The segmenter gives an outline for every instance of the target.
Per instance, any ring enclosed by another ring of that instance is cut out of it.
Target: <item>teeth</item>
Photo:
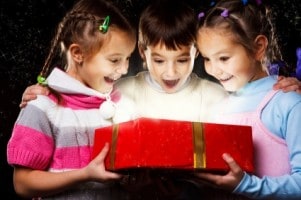
[[[226,81],[232,78],[232,76],[230,76],[230,77],[222,79],[219,80],[223,81]]]

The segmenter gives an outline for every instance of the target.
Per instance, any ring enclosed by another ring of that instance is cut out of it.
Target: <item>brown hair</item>
[[[142,13],[140,17],[139,26],[139,45],[141,45],[143,49],[150,45],[156,45],[160,43],[166,45],[167,49],[171,49],[175,50],[182,45],[187,46],[192,44],[196,42],[197,24],[197,19],[193,9],[182,1],[180,0],[162,0],[160,1],[152,2]]]
[[[199,27],[217,28],[221,28],[231,32],[238,43],[244,46],[249,53],[253,55],[255,51],[254,43],[255,39],[258,35],[264,35],[268,40],[268,44],[265,61],[267,66],[274,61],[278,61],[282,60],[282,57],[276,35],[275,27],[272,22],[273,18],[272,17],[270,8],[262,4],[258,4],[256,0],[248,0],[246,4],[241,0],[221,0],[212,8],[200,20]],[[222,17],[221,14],[224,10],[228,10],[228,14],[226,17]]]
[[[135,39],[136,39],[136,33],[135,29],[129,21],[129,20],[124,17],[119,9],[112,2],[104,0],[79,0],[74,6],[65,16],[59,24],[55,35],[52,41],[50,51],[46,59],[40,75],[44,77],[47,77],[53,67],[56,56],[60,55],[61,63],[59,67],[64,68],[67,63],[67,58],[66,51],[72,43],[76,43],[80,45],[87,56],[91,56],[101,48],[103,44],[104,38],[107,34],[110,34],[110,28],[116,28],[127,33]],[[110,16],[109,28],[107,33],[103,33],[99,30],[99,26],[103,24],[106,16]]]

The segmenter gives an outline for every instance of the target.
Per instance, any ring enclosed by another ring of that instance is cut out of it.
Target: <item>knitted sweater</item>
[[[301,199],[301,137],[300,130],[301,108],[301,95],[294,92],[284,93],[280,91],[275,94],[268,102],[262,100],[272,91],[272,87],[276,80],[271,77],[266,77],[250,83],[238,91],[228,97],[230,98],[221,103],[217,119],[222,123],[228,123],[242,125],[252,125],[254,133],[253,136],[256,160],[261,163],[255,166],[256,170],[255,175],[245,173],[244,177],[233,193],[242,194],[254,199]],[[270,155],[265,153],[270,151]],[[266,103],[262,106],[261,102]]]
[[[154,118],[160,118],[177,120],[196,121],[202,121],[204,122],[209,120],[213,113],[213,108],[215,104],[225,98],[227,94],[221,86],[214,82],[199,78],[196,74],[191,74],[191,76],[180,90],[174,93],[167,93],[162,90],[159,85],[154,82],[151,78],[148,71],[143,71],[134,76],[121,79],[116,84],[121,93],[134,101],[140,116]]]
[[[133,104],[121,96],[119,92],[115,90],[110,94],[102,94],[85,86],[58,69],[54,69],[48,79],[48,84],[62,94],[63,101],[59,105],[54,95],[46,96],[39,96],[36,100],[30,101],[26,107],[22,109],[15,123],[12,135],[8,143],[7,150],[7,155],[8,163],[12,165],[18,165],[38,170],[42,170],[56,172],[78,169],[84,167],[90,162],[91,158],[95,128],[111,125],[112,121],[103,118],[99,109],[109,95],[116,104],[116,112],[113,118],[114,122],[126,121],[135,118],[135,113]],[[100,183],[89,183],[87,188],[84,183],[80,188],[86,188],[82,191],[83,197],[98,197],[102,197],[100,188],[105,188],[110,187]],[[91,190],[97,188],[95,195],[84,190]],[[74,189],[78,198],[80,194],[78,189]]]

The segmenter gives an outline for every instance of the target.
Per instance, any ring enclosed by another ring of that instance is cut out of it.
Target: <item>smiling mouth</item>
[[[229,76],[231,77],[220,79],[218,80],[221,82],[225,82],[231,79],[233,76]]]
[[[114,83],[115,80],[111,78],[107,77],[104,77],[105,81],[108,83]]]
[[[168,87],[170,88],[174,87],[178,84],[179,80],[179,79],[175,80],[163,80],[164,84]]]

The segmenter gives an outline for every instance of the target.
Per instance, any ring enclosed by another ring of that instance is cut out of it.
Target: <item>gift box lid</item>
[[[253,151],[252,130],[250,126],[231,125],[211,123],[180,121],[163,119],[139,118],[138,119],[106,127],[100,128],[95,130],[93,153],[93,158],[100,152],[106,142],[110,144],[110,151],[105,160],[106,168],[114,171],[139,168],[166,169],[185,170],[201,170],[221,172],[226,172],[229,168],[222,158],[222,153],[229,153],[246,172],[254,172],[253,155]]]

